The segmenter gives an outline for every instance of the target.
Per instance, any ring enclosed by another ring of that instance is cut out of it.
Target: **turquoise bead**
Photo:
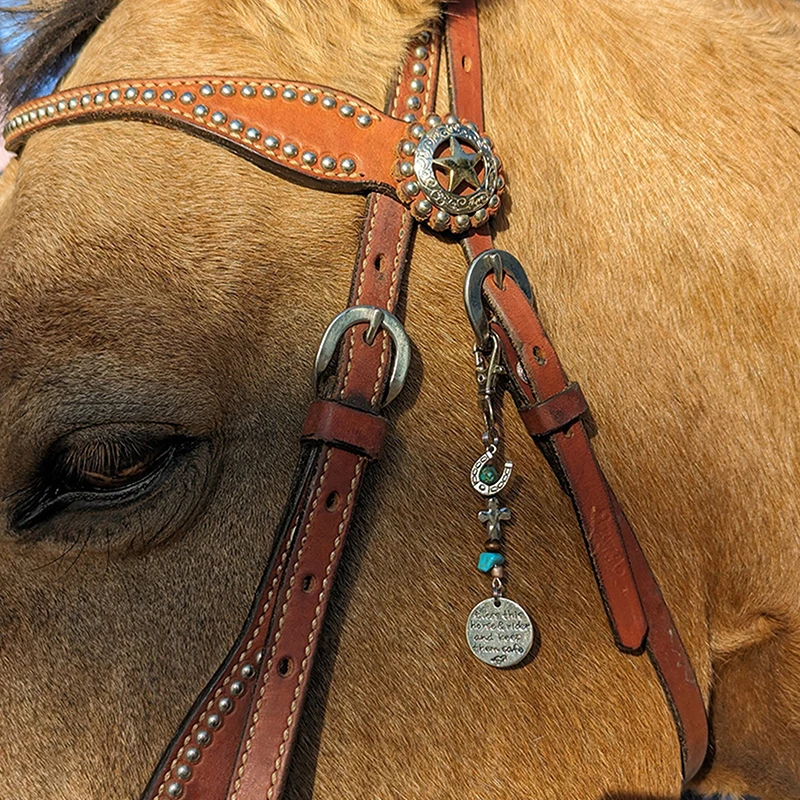
[[[503,555],[499,553],[485,551],[480,554],[478,561],[478,570],[484,573],[488,573],[493,567],[504,563],[505,560]]]
[[[500,473],[494,465],[490,464],[486,464],[479,472],[479,479],[486,484],[490,486],[496,484],[500,477]]]

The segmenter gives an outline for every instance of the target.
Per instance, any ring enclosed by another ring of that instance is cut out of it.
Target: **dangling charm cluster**
[[[476,492],[486,500],[487,508],[478,513],[478,520],[485,526],[487,538],[478,560],[478,570],[491,578],[492,596],[476,605],[467,619],[466,633],[468,645],[475,656],[483,662],[496,667],[511,667],[523,660],[533,644],[533,625],[528,615],[522,607],[505,597],[505,562],[502,523],[511,520],[511,512],[501,504],[498,495],[509,482],[513,468],[512,461],[500,462],[501,437],[496,422],[493,403],[498,379],[504,372],[500,360],[500,343],[496,333],[490,333],[485,347],[475,346],[475,361],[480,403],[485,423],[485,431],[482,437],[485,451],[476,461],[471,471],[471,483]]]

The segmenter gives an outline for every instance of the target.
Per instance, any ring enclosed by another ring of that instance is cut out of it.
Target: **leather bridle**
[[[488,222],[499,206],[505,180],[484,129],[478,20],[475,0],[458,0],[447,7],[445,26],[452,112],[444,121],[433,115],[442,40],[440,26],[413,39],[383,112],[350,95],[324,87],[290,81],[211,77],[114,81],[69,89],[28,103],[12,111],[4,131],[8,148],[18,153],[32,134],[45,128],[94,120],[130,119],[170,126],[217,142],[260,166],[329,191],[368,193],[367,210],[347,309],[331,323],[316,358],[320,395],[310,406],[301,436],[304,445],[270,558],[242,631],[220,667],[195,702],[165,752],[144,793],[142,799],[247,800],[282,797],[326,609],[366,468],[380,456],[388,422],[380,412],[402,388],[410,352],[406,334],[394,314],[400,301],[414,225],[423,223],[458,237],[470,263],[466,306],[480,346],[491,333],[501,345],[505,379],[526,428],[572,501],[617,647],[627,654],[648,652],[672,713],[680,743],[684,781],[690,780],[702,766],[708,748],[708,725],[703,698],[685,648],[632,529],[595,456],[590,442],[593,426],[585,398],[576,383],[569,382],[533,306],[525,272],[511,255],[494,249]],[[479,155],[484,165],[481,185],[461,195],[431,180],[430,158],[453,137]],[[338,367],[329,368],[339,350]]]

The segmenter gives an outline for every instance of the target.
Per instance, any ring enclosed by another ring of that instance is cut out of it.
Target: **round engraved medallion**
[[[467,642],[473,654],[480,660],[494,667],[506,668],[516,665],[526,657],[532,647],[534,635],[532,623],[528,615],[520,605],[504,597],[486,599],[474,607],[467,620],[466,631]]]

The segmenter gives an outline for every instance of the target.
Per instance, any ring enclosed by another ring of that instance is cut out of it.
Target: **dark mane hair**
[[[14,5],[3,5],[0,9],[0,114],[41,92],[50,90],[52,83],[62,75],[82,46],[117,4],[120,0],[28,0]]]

